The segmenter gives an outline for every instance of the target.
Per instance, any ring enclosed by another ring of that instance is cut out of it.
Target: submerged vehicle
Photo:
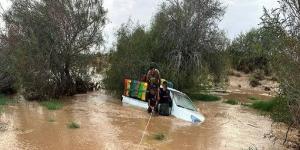
[[[169,113],[177,118],[187,121],[195,123],[199,123],[204,122],[205,118],[196,108],[190,99],[187,95],[179,91],[172,88],[167,88],[170,90],[170,94],[172,101],[172,106]],[[138,99],[140,98],[130,96],[127,91],[127,94],[122,95],[122,102],[126,104],[132,105],[138,107],[146,109],[148,108],[148,104],[146,100],[144,99]],[[131,81],[135,84],[139,82],[133,81]],[[142,89],[140,88],[133,88],[136,89]],[[143,82],[141,85],[145,85]],[[127,86],[125,85],[125,87],[129,87]],[[128,81],[132,82],[129,80],[128,80]],[[144,93],[146,93],[145,90]]]

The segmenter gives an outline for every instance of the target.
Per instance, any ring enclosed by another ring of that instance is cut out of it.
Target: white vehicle
[[[196,108],[190,99],[187,95],[181,92],[171,88],[167,88],[170,90],[170,93],[173,105],[171,109],[171,113],[169,113],[177,118],[187,121],[195,123],[200,123],[204,122],[205,118]],[[148,104],[147,102],[136,99],[122,95],[122,102],[127,104],[139,107],[146,109],[148,109]]]

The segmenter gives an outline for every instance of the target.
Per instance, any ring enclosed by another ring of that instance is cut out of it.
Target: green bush
[[[60,102],[56,101],[43,101],[45,102],[41,102],[42,106],[46,107],[48,110],[57,110],[62,108],[63,106],[64,105]]]
[[[233,105],[237,105],[238,104],[238,100],[233,99],[229,99],[223,102],[229,104]]]
[[[55,122],[55,119],[51,118],[50,119],[49,117],[48,122]]]
[[[261,85],[261,84],[257,78],[256,80],[256,78],[252,76],[248,79],[250,80],[250,84],[252,87],[256,87],[260,85]]]
[[[270,100],[268,101],[256,101],[253,103],[252,103],[251,107],[255,109],[267,112],[271,112],[276,103],[275,102],[274,100]]]
[[[265,77],[265,74],[263,70],[256,70],[253,75],[254,78],[260,81],[261,79],[262,81]]]
[[[73,129],[81,128],[79,127],[81,126],[77,123],[72,121],[72,123],[71,121],[68,125],[68,128]]]
[[[4,112],[4,110],[3,106],[0,106],[0,114]]]
[[[201,94],[197,93],[199,94],[195,93],[191,93],[193,94],[188,94],[189,96],[192,100],[207,101],[219,101],[221,98],[217,96],[208,94]]]
[[[8,101],[6,97],[2,95],[0,95],[0,105],[7,105],[8,104],[7,100]]]
[[[281,122],[289,124],[292,122],[292,116],[289,110],[287,99],[281,96],[279,96],[267,101],[263,101],[256,99],[255,99],[256,101],[250,105],[249,106],[253,108],[264,112],[268,112],[273,120],[276,122]]]
[[[254,101],[259,100],[259,98],[252,96],[248,97],[249,100],[253,100]]]
[[[154,134],[154,139],[159,140],[160,141],[165,139],[165,135],[162,133],[158,133]]]
[[[273,100],[275,104],[273,107],[273,110],[271,114],[271,118],[276,122],[283,122],[289,124],[292,122],[292,116],[289,110],[287,99],[283,97],[275,97]]]

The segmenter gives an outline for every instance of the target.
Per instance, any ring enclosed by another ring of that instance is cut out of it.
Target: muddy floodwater
[[[64,107],[60,110],[50,111],[43,107],[38,102],[28,102],[24,101],[10,106],[6,106],[5,112],[1,114],[1,123],[3,127],[0,131],[0,150],[7,150],[94,150],[107,149],[111,150],[126,149],[159,149],[166,150],[170,149],[189,150],[211,150],[236,150],[254,148],[265,150],[280,150],[286,148],[266,137],[266,134],[270,133],[272,121],[266,117],[249,108],[238,105],[234,106],[218,102],[212,102],[208,103],[200,102],[194,103],[206,117],[205,123],[195,125],[172,117],[168,117],[156,116],[152,118],[141,146],[139,143],[144,129],[147,123],[149,116],[145,110],[123,105],[120,100],[115,99],[100,92],[94,92],[89,94],[79,95],[64,99]],[[72,121],[76,122],[81,125],[79,129],[68,129],[67,124]],[[166,137],[162,140],[155,140],[154,134],[162,134]]]

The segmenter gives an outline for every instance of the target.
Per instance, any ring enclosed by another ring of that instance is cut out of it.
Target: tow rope
[[[153,112],[152,112],[149,118],[145,128],[144,130],[141,138],[138,146],[138,149],[140,149],[140,146],[142,142],[144,137],[149,124],[152,117]]]

